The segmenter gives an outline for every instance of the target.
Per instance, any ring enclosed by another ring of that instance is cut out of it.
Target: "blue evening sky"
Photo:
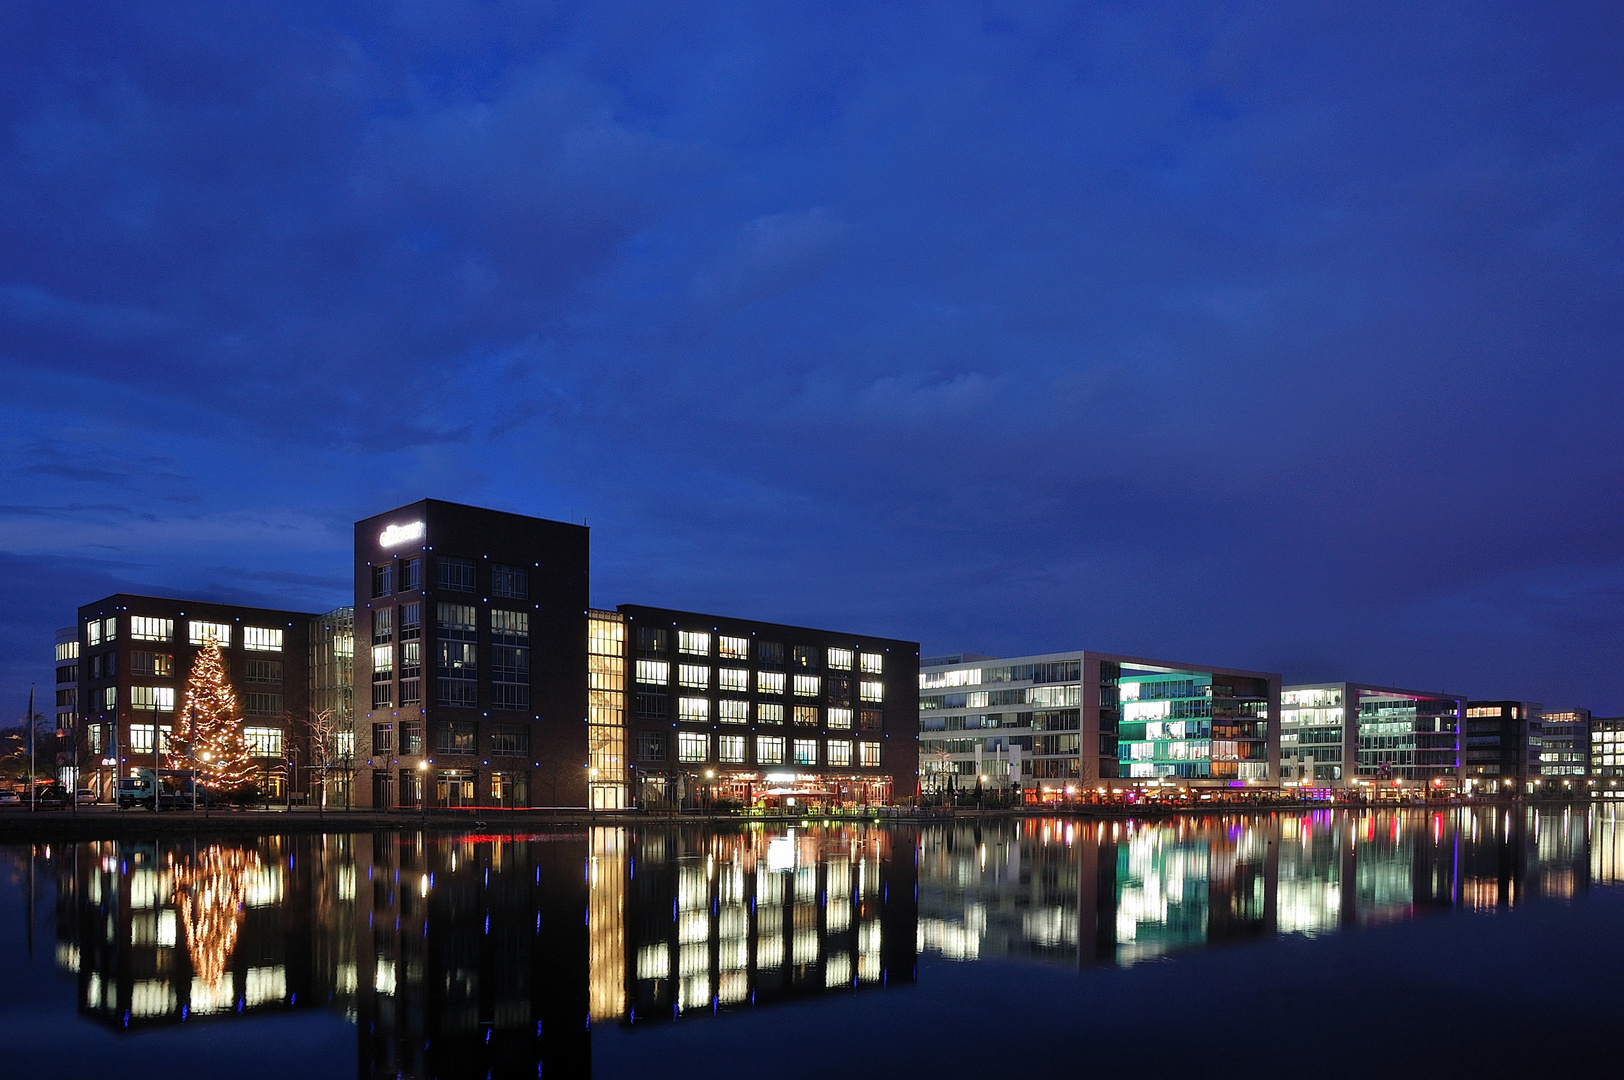
[[[1624,711],[1624,362],[1624,13],[1616,2],[761,4],[344,3],[15,3],[0,18],[0,713],[19,716],[30,679],[49,692],[51,634],[80,604],[121,588],[324,609],[345,601],[352,521],[424,495],[592,524],[595,603],[655,603],[920,639],[926,651],[1031,652],[1081,647],[1498,697]]]

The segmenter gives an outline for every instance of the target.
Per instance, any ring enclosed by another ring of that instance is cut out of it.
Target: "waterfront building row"
[[[57,729],[71,735],[62,778],[110,798],[116,777],[172,765],[186,750],[185,686],[193,661],[206,642],[217,644],[242,711],[245,740],[267,797],[387,808],[573,806],[612,809],[727,803],[812,807],[890,803],[917,793],[917,642],[636,605],[597,610],[589,605],[589,533],[586,527],[427,499],[356,523],[353,604],[321,614],[122,594],[84,605],[57,641]]]

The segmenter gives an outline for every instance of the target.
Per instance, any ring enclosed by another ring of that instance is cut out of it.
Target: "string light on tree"
[[[193,764],[209,787],[219,791],[233,791],[251,784],[256,776],[242,731],[242,719],[233,690],[227,678],[218,643],[207,639],[197,654],[188,680],[183,716],[190,726],[189,734]]]

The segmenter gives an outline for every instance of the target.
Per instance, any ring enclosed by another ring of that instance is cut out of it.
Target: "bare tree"
[[[324,812],[331,783],[341,783],[345,795],[345,808],[349,809],[351,797],[350,789],[354,768],[354,725],[339,716],[335,709],[311,710],[302,722],[307,734],[307,757],[311,774],[320,786],[316,796],[319,812]],[[289,716],[290,724],[298,721]]]

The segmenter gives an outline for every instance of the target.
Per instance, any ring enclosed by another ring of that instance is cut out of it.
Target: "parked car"
[[[95,805],[98,801],[96,794],[92,789],[80,788],[76,792],[76,800],[79,805]]]
[[[66,808],[72,803],[72,797],[67,790],[59,785],[41,786],[35,793],[36,805],[41,808]]]
[[[13,790],[0,790],[0,805],[12,805],[19,804],[22,800],[20,794]]]

